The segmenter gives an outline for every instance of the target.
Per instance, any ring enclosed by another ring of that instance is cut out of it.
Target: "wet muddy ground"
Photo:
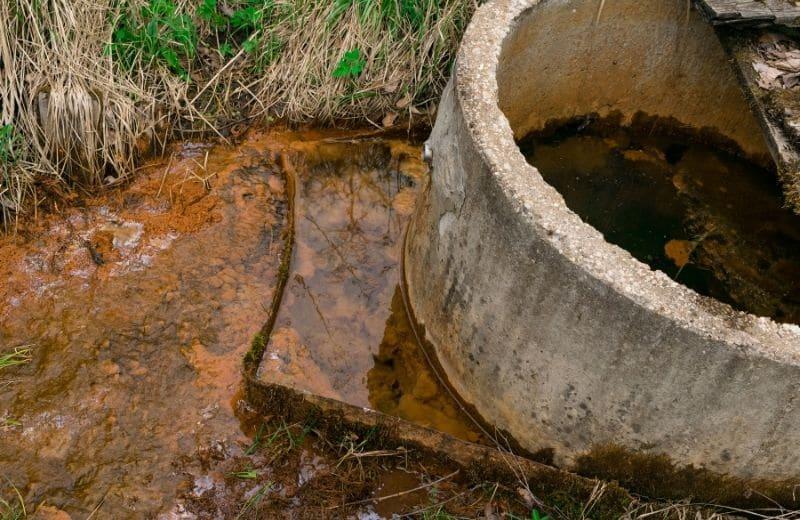
[[[172,160],[146,168],[129,187],[86,200],[61,214],[44,218],[38,228],[3,240],[0,251],[4,283],[0,292],[0,343],[5,348],[29,344],[32,361],[0,374],[0,415],[5,423],[0,434],[0,467],[4,476],[23,490],[32,504],[45,500],[81,518],[98,507],[98,513],[134,517],[168,508],[179,482],[179,458],[247,441],[234,414],[242,354],[262,321],[274,287],[286,210],[284,182],[268,149],[230,149],[187,143],[175,148]]]
[[[725,148],[715,146],[714,139],[674,132],[674,125],[659,121],[643,123],[631,128],[615,126],[613,122],[584,119],[524,139],[519,145],[525,156],[564,197],[567,205],[587,222],[603,233],[607,240],[628,250],[634,257],[700,293],[728,303],[735,308],[784,322],[800,323],[800,218],[784,206],[775,173],[744,159],[727,143]]]
[[[369,432],[362,434],[345,431],[335,437],[315,430],[313,421],[289,424],[276,417],[267,417],[261,427],[253,423],[256,433],[251,444],[244,452],[211,465],[207,474],[186,486],[181,494],[173,518],[215,519],[220,518],[265,519],[269,518],[378,520],[384,518],[524,518],[529,516],[530,508],[513,487],[489,481],[474,481],[460,468],[430,457],[419,457],[415,451],[396,446],[376,449]]]
[[[0,369],[0,474],[19,489],[29,504],[50,503],[77,518],[190,518],[243,507],[253,496],[252,478],[232,476],[244,459],[261,470],[313,481],[302,473],[335,466],[341,450],[307,445],[277,470],[270,460],[248,451],[263,419],[253,415],[240,397],[242,356],[267,316],[275,289],[289,210],[284,167],[297,177],[297,245],[279,322],[272,361],[280,360],[279,372],[290,376],[289,382],[430,425],[471,440],[477,437],[426,364],[407,322],[399,290],[399,255],[405,220],[413,208],[415,189],[425,174],[418,148],[403,140],[355,140],[342,133],[282,132],[249,135],[238,147],[193,143],[176,145],[165,159],[146,166],[130,185],[80,200],[59,214],[46,215],[33,227],[0,239],[0,269],[6,282],[0,289],[0,352],[29,347],[30,359],[22,365]],[[379,473],[388,483],[370,487],[368,495],[430,478],[414,468],[381,465]],[[421,494],[414,507],[429,503]],[[308,505],[301,496],[293,504]],[[394,502],[380,501],[384,509]]]

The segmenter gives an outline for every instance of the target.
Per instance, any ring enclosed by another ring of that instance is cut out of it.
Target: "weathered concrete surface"
[[[748,154],[766,156],[766,147],[711,28],[681,0],[617,0],[609,2],[572,0],[498,1],[482,6],[466,33],[450,85],[442,99],[431,141],[433,152],[432,183],[421,195],[406,245],[406,273],[410,301],[454,388],[490,422],[510,432],[530,451],[553,447],[557,464],[568,465],[595,446],[613,443],[629,449],[669,455],[673,461],[747,478],[782,478],[800,475],[800,329],[739,312],[685,288],[610,243],[566,207],[562,198],[524,159],[514,141],[553,118],[618,111],[629,118],[638,110],[698,127],[707,126],[737,141]]]

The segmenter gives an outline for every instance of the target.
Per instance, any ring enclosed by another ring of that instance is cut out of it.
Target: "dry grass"
[[[190,133],[215,131],[224,136],[233,124],[270,116],[297,122],[354,120],[378,124],[386,116],[418,113],[434,101],[445,82],[460,37],[477,0],[177,0],[7,0],[0,3],[0,127],[13,131],[13,140],[0,134],[0,206],[5,227],[13,226],[19,218],[35,215],[42,193],[81,187],[93,189],[131,173],[142,156],[167,139]],[[117,43],[123,27],[146,27],[153,21],[141,8],[149,6],[153,10],[172,9],[157,37],[142,47]],[[334,71],[346,52],[358,49],[361,72],[335,78]],[[250,9],[258,13],[257,23],[240,29],[231,25],[235,16]],[[224,23],[213,23],[199,14],[201,4],[214,5]],[[178,40],[170,30],[171,20],[180,20],[192,38]],[[176,53],[179,64],[169,64],[168,53]]]
[[[453,52],[474,6],[470,0],[419,0],[414,3],[423,7],[418,28],[406,20],[392,21],[401,15],[397,12],[382,12],[374,6],[381,2],[356,1],[300,2],[305,8],[287,10],[272,36],[283,43],[283,55],[269,65],[260,76],[250,83],[237,79],[232,91],[241,94],[253,92],[252,102],[262,110],[273,112],[293,120],[317,119],[328,122],[338,119],[362,119],[377,118],[389,112],[410,111],[435,99],[446,81]],[[361,49],[364,61],[364,73],[357,79],[331,77],[339,61],[347,49]],[[391,2],[395,10],[399,2]]]
[[[17,137],[18,149],[13,158],[0,165],[3,171],[2,202],[7,225],[13,213],[16,218],[30,213],[35,184],[46,185],[63,182],[88,187],[99,187],[107,175],[125,175],[132,170],[137,159],[136,148],[137,140],[154,122],[155,97],[147,93],[143,77],[139,81],[116,74],[111,60],[103,54],[104,43],[110,37],[111,28],[107,22],[111,0],[13,0],[0,3],[0,54],[3,66],[0,78],[1,123],[12,127]]]

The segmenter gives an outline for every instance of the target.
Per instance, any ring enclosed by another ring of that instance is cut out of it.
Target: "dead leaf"
[[[679,269],[689,263],[691,254],[693,250],[693,246],[691,242],[684,240],[677,240],[673,239],[665,244],[664,249],[666,256],[672,260]]]
[[[382,90],[386,93],[390,94],[396,92],[399,87],[400,83],[397,79],[394,81],[389,83],[383,86]]]
[[[784,88],[790,89],[796,87],[794,86],[800,85],[800,72],[793,72],[795,73],[786,74],[781,77],[781,81]]]
[[[761,37],[756,48],[758,54],[761,59],[753,62],[753,66],[758,75],[757,80],[759,87],[767,90],[779,88],[788,89],[800,86],[800,51],[794,42],[780,35],[768,34]]]
[[[516,488],[517,493],[528,508],[532,508],[536,503],[535,497],[534,497],[529,489],[521,487]]]
[[[787,58],[771,62],[770,65],[782,70],[786,71],[795,72],[800,71],[800,57],[787,57]]]
[[[231,17],[235,14],[235,11],[225,2],[224,2],[219,6],[219,10],[226,16],[230,18]]]
[[[753,67],[758,74],[757,82],[759,86],[764,89],[769,90],[780,86],[777,80],[782,74],[782,71],[767,64],[762,62],[754,62]]]
[[[412,101],[412,97],[410,93],[406,93],[396,104],[396,108],[400,109],[404,109],[410,105]]]
[[[382,125],[387,128],[393,126],[394,123],[397,117],[397,114],[393,112],[388,112],[384,117],[382,121]]]

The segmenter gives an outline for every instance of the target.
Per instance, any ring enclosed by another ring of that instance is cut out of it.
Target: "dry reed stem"
[[[217,52],[218,34],[195,15],[199,1],[176,0],[177,11],[193,18],[199,37],[197,57],[184,65],[191,80],[182,79],[157,60],[139,55],[129,69],[121,66],[106,50],[121,16],[135,16],[149,0],[5,0],[0,3],[0,125],[12,125],[20,140],[17,160],[0,163],[0,218],[8,229],[18,218],[35,216],[36,186],[51,183],[95,189],[132,173],[142,156],[185,132],[216,131],[230,121],[273,116],[295,122],[379,121],[389,112],[415,113],[418,107],[433,103],[446,81],[460,36],[476,4],[476,0],[414,0],[421,10],[422,22],[415,26],[396,13],[381,12],[373,6],[393,4],[360,0],[275,0],[275,13],[255,33],[280,44],[280,54],[270,62],[265,47],[249,54],[240,48],[234,59],[211,62],[206,57]],[[365,61],[364,71],[358,78],[333,78],[333,72],[346,50],[359,49]],[[229,0],[220,4],[236,6],[241,0]]]

